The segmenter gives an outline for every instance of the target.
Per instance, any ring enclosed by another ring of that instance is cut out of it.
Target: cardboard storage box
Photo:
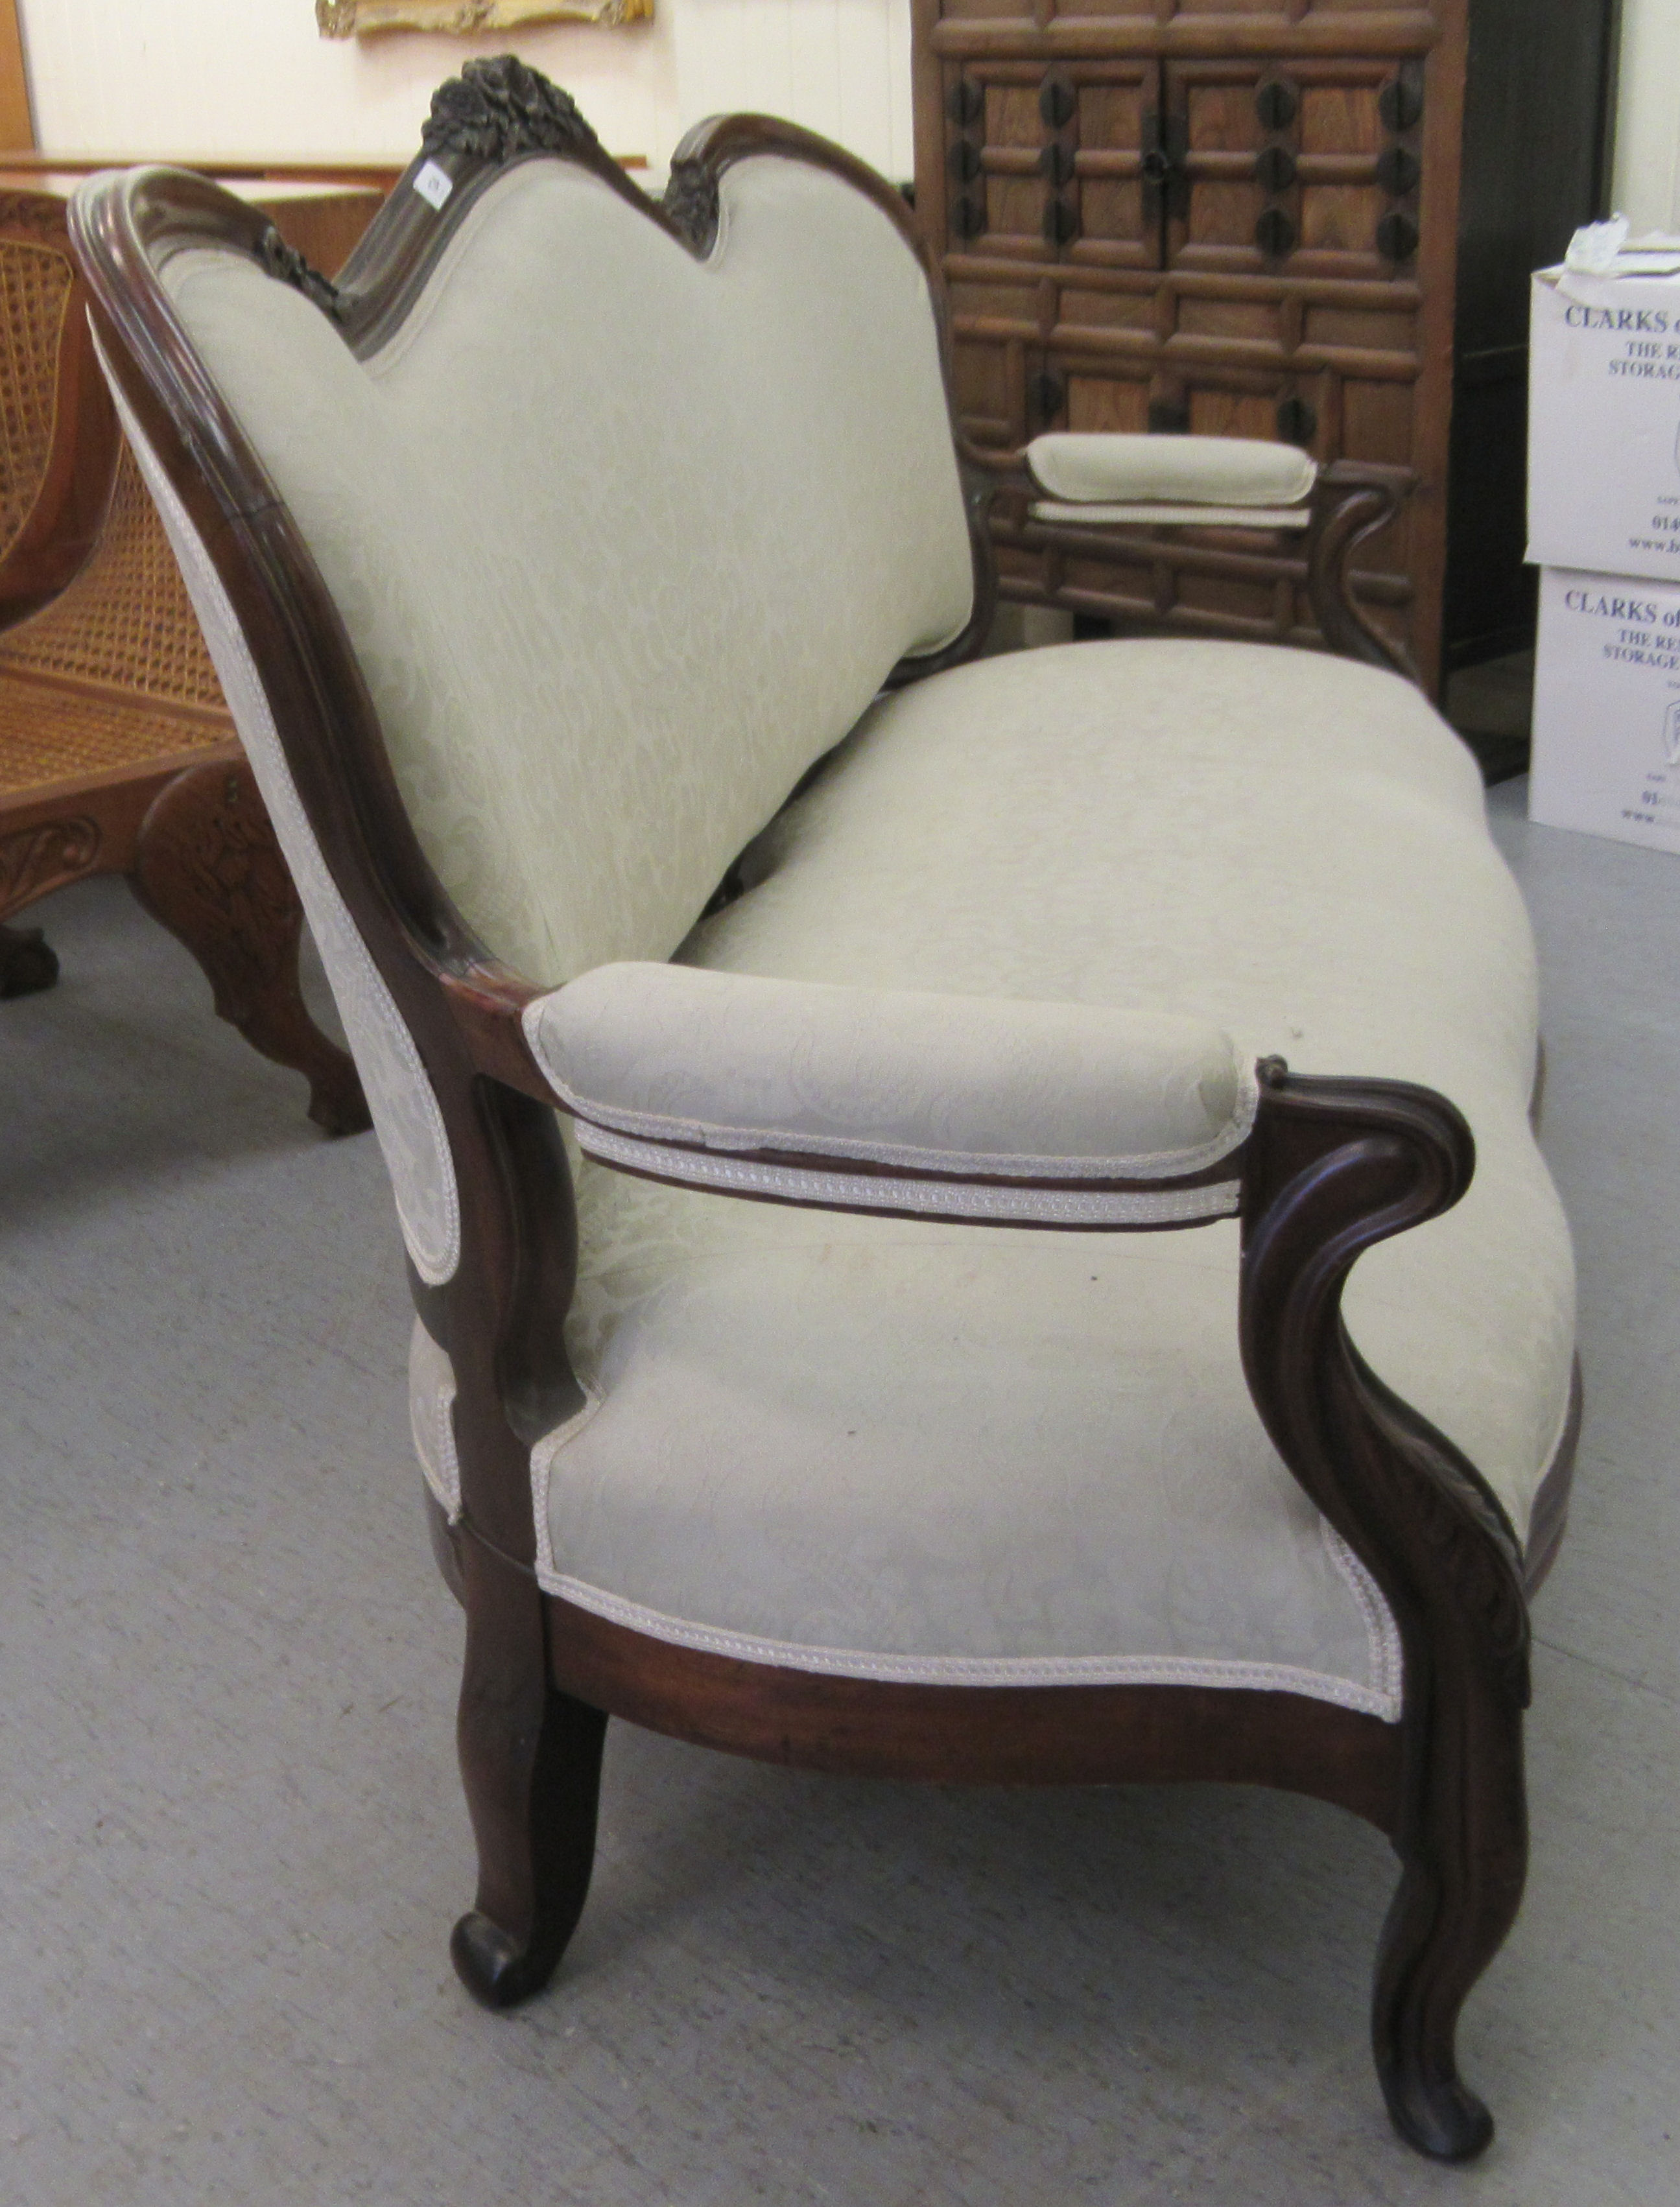
[[[1551,568],[1541,574],[1529,810],[1533,820],[1680,852],[1680,580],[1665,585],[1593,572]]]
[[[1654,579],[1680,578],[1680,275],[1591,275],[1553,267],[1535,276],[1532,284],[1528,557],[1534,563]]]

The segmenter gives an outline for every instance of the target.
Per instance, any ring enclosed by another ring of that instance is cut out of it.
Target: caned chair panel
[[[180,572],[127,445],[119,456],[107,521],[93,555],[72,583],[46,607],[0,636],[0,792],[8,794],[233,741],[233,727]]]
[[[56,426],[58,357],[65,316],[74,284],[74,269],[66,254],[13,239],[0,239],[0,561],[11,550],[34,506],[51,456]]]
[[[302,912],[245,760],[172,552],[129,447],[116,440],[108,403],[93,372],[81,312],[85,295],[62,237],[63,202],[47,193],[11,195],[3,214],[15,233],[0,236],[0,590],[14,619],[0,633],[0,921],[87,874],[123,872],[146,907],[199,958],[220,1011],[263,1053],[305,1074],[312,1087],[311,1115],[331,1132],[365,1127],[367,1114],[350,1060],[315,1029],[297,989],[296,960]],[[51,985],[57,964],[39,933],[0,927],[0,997]]]

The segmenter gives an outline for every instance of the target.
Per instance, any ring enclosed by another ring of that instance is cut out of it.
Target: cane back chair
[[[180,573],[99,374],[87,324],[87,290],[69,251],[65,192],[39,184],[0,191],[0,615],[10,623],[0,631],[0,923],[70,882],[98,872],[125,875],[141,904],[192,952],[211,983],[216,1009],[265,1055],[308,1077],[312,1118],[333,1134],[363,1130],[369,1122],[351,1060],[314,1026],[297,984],[302,912],[241,748]],[[51,986],[58,966],[39,930],[0,927],[0,997]]]
[[[458,1748],[479,1851],[478,1898],[451,1944],[468,1989],[501,2007],[547,1983],[584,1904],[607,1716],[774,1761],[946,1781],[1246,1780],[1303,1791],[1375,1822],[1402,1863],[1372,1998],[1376,2065],[1395,2124],[1426,2153],[1472,2156],[1492,2124],[1455,2066],[1458,2010],[1513,1921],[1522,1888],[1528,1600],[1559,1534],[1574,1433],[1569,1245],[1527,1115],[1536,1055],[1533,944],[1462,748],[1366,631],[1344,588],[1347,548],[1394,510],[1394,484],[1315,474],[1292,450],[1151,439],[987,455],[953,447],[933,278],[899,195],[834,147],[762,117],[702,125],[655,205],[608,160],[565,95],[508,61],[443,87],[416,161],[335,287],[266,254],[260,219],[200,181],[153,169],[88,186],[75,216],[109,375],[184,570],[344,1011],[392,1181],[416,1301],[411,1407],[439,1563],[467,1612]],[[1299,527],[1325,630],[1356,655],[1141,638],[976,660],[991,601],[986,503],[1001,481],[1095,517]]]

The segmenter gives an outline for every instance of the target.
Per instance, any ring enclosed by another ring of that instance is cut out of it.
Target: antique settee
[[[1377,1962],[1372,2042],[1393,2120],[1429,2154],[1474,2155],[1492,2126],[1454,2060],[1459,2008],[1514,1920],[1524,1880],[1528,1603],[1560,1534],[1575,1425],[1569,1241],[1529,1123],[1538,1041],[1533,942],[1463,748],[1369,634],[1345,585],[1348,547],[1394,511],[1395,483],[1322,474],[1294,451],[1159,438],[983,454],[953,447],[936,290],[899,195],[833,146],[762,117],[702,125],[655,205],[615,168],[564,94],[510,63],[475,66],[439,93],[420,155],[334,289],[206,182],[153,169],[90,184],[75,213],[104,359],[338,991],[390,1171],[416,1299],[411,1408],[439,1561],[467,1612],[459,1754],[479,1851],[479,1894],[452,1941],[459,1974],[492,2007],[545,1984],[584,1903],[607,1716],[774,1761],[946,1781],[1259,1781],[1337,1802],[1391,1836],[1402,1872]],[[1300,573],[1328,637],[1356,655],[1147,637],[978,658],[992,604],[985,505],[1001,481],[1084,517],[1300,529]]]

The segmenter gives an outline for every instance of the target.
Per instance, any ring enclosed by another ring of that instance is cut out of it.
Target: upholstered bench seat
[[[1393,1718],[1399,1713],[1398,1642],[1376,1586],[1324,1524],[1264,1436],[1236,1347],[1238,1227],[1103,1237],[780,1208],[642,1181],[582,1160],[583,1269],[567,1338],[590,1406],[534,1451],[544,1584],[583,1606],[679,1643],[812,1669],[920,1681],[1180,1680],[1284,1686]],[[1297,1069],[1395,1077],[1432,1086],[1461,1103],[1478,1142],[1475,1181],[1453,1212],[1370,1253],[1349,1285],[1350,1329],[1370,1361],[1480,1467],[1522,1536],[1568,1412],[1573,1314],[1570,1245],[1528,1121],[1536,1055],[1533,946],[1519,894],[1488,836],[1474,763],[1412,686],[1377,669],[1249,646],[1140,641],[997,657],[931,679],[876,706],[816,780],[748,849],[745,893],[697,929],[679,955],[692,964],[796,979],[1200,1014],[1232,1035],[1239,1062],[1280,1053]],[[417,1432],[439,1478],[434,1391],[447,1369],[416,1333]]]
[[[1528,1600],[1560,1534],[1573,1432],[1569,1245],[1528,1118],[1539,1056],[1533,942],[1464,749],[1408,682],[1351,565],[1409,488],[1403,475],[1226,439],[953,437],[941,296],[902,197],[837,149],[765,117],[714,120],[686,141],[657,208],[610,163],[565,97],[509,60],[443,88],[419,159],[334,290],[235,200],[160,171],[90,186],[76,213],[111,375],[344,1010],[391,1176],[416,1299],[411,1404],[439,1560],[468,1614],[458,1735],[481,1881],[451,1951],[475,1996],[505,2007],[547,1981],[584,1905],[607,1718],[808,1767],[936,1780],[1270,1782],[1340,1803],[1392,1836],[1405,1869],[1377,1969],[1372,2050],[1395,2123],[1432,2156],[1473,2156],[1492,2127],[1453,2061],[1459,2006],[1513,1919],[1522,1884]],[[1121,641],[982,659],[998,586],[989,518],[1001,499],[1037,528],[1050,499],[1057,530],[1238,523],[1295,532],[1301,618],[1352,659],[1232,643]]]

